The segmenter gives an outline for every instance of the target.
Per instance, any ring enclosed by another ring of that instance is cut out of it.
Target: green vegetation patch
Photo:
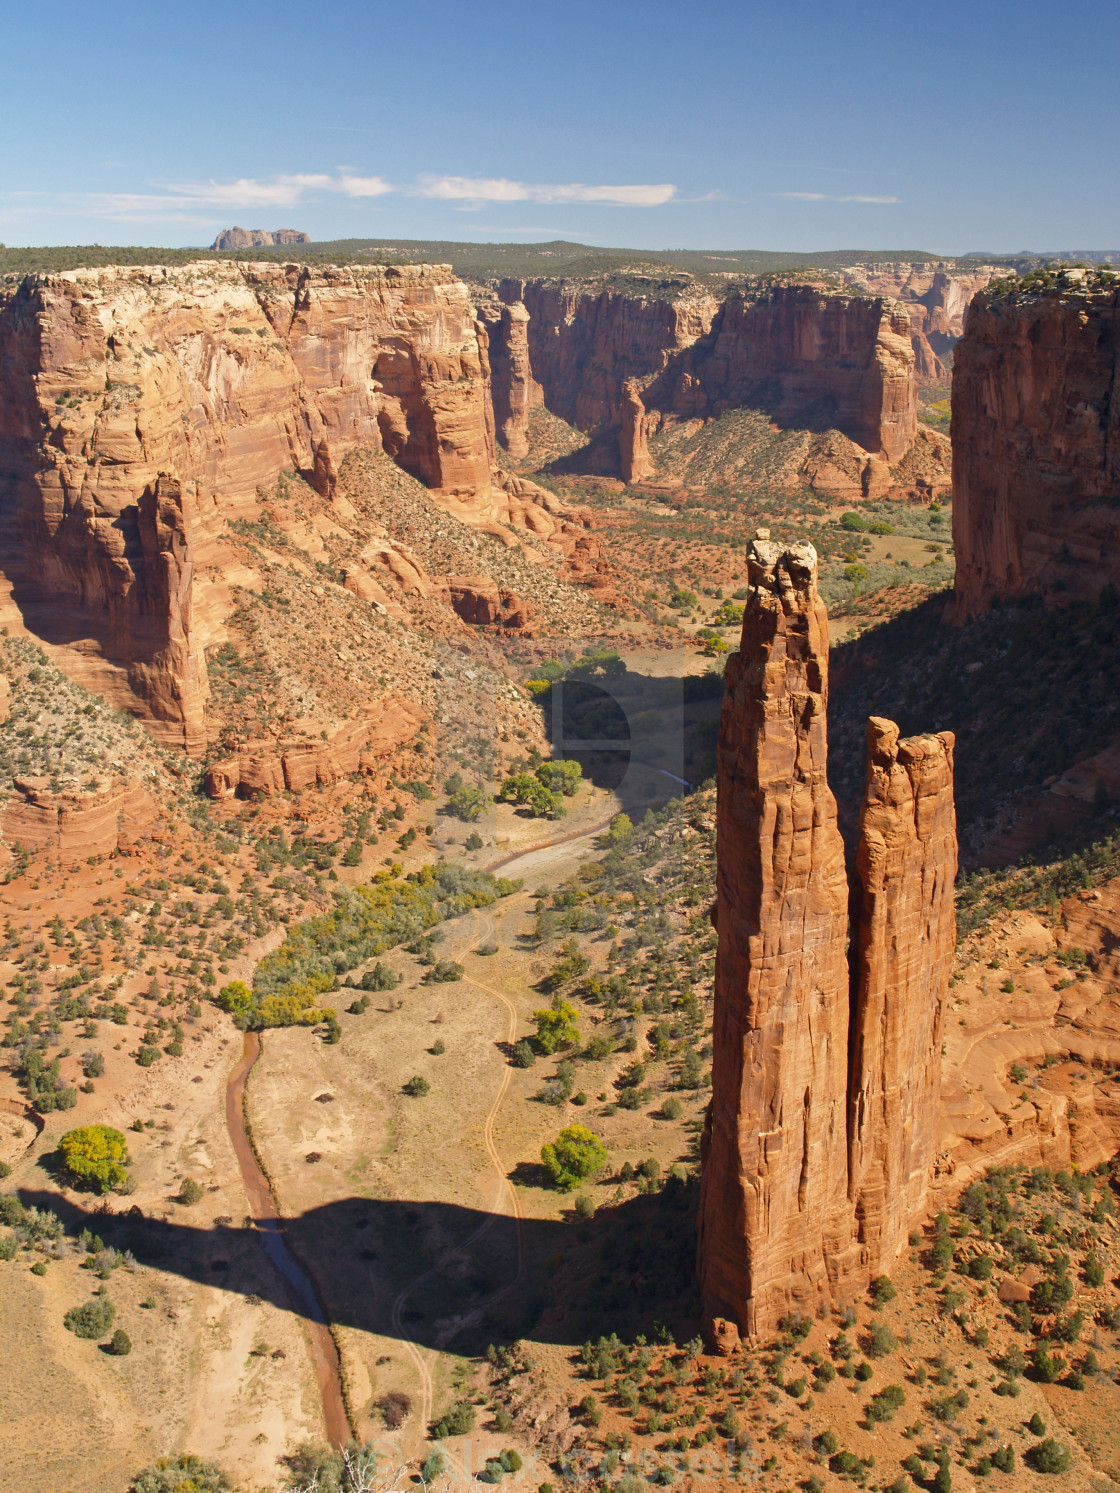
[[[380,871],[372,884],[359,886],[338,895],[334,910],[293,925],[281,946],[258,964],[252,989],[239,980],[222,987],[217,1002],[244,1029],[317,1024],[334,1016],[332,1008],[320,1006],[320,996],[337,987],[339,976],[386,949],[411,941],[442,920],[491,903],[517,890],[519,883],[441,862],[403,877]]]

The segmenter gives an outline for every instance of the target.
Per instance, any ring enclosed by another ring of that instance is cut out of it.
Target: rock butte
[[[923,1206],[938,1139],[939,1037],[954,945],[952,889],[956,866],[951,734],[900,741],[892,722],[872,720],[868,784],[856,863],[858,884],[850,889],[834,799],[827,780],[828,619],[817,589],[817,556],[808,543],[783,550],[762,530],[747,553],[749,582],[740,653],[728,662],[718,748],[716,962],[712,1094],[704,1135],[699,1264],[704,1307],[714,1338],[764,1333],[788,1311],[855,1294],[889,1265]]]
[[[27,279],[0,295],[0,607],[4,620],[57,647],[58,663],[82,684],[145,719],[161,743],[198,755],[206,746],[204,645],[219,639],[232,600],[220,577],[230,557],[223,540],[226,520],[259,517],[259,491],[285,470],[300,469],[323,496],[333,496],[337,459],[354,446],[383,450],[430,489],[438,505],[513,545],[524,530],[555,546],[576,573],[600,583],[598,549],[585,516],[524,478],[493,470],[493,425],[485,350],[467,288],[446,266],[309,270],[296,265],[205,262],[173,268],[87,270]],[[517,597],[498,597],[492,608],[506,625],[523,625],[525,611]]]
[[[1040,593],[1051,601],[1097,599],[1104,585],[1120,586],[1120,394],[1120,305],[1116,291],[1079,287],[1071,270],[1069,286],[1059,294],[975,299],[965,335],[955,350],[952,407],[954,545],[958,556],[952,619],[961,622],[987,609],[995,598]]]

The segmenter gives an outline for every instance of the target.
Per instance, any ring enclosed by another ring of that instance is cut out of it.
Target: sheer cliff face
[[[1060,295],[976,300],[965,335],[955,350],[952,407],[954,541],[957,563],[953,616],[960,622],[986,609],[995,598],[1037,593],[1053,601],[1096,598],[1105,584],[1120,585],[1120,396],[1117,391],[1120,308],[1116,292],[1071,291]]]
[[[528,314],[528,355],[549,409],[590,434],[619,441],[618,460],[628,481],[643,462],[635,459],[634,396],[639,393],[648,429],[695,418],[705,420],[742,405],[765,407],[778,424],[834,425],[865,449],[896,463],[912,448],[917,431],[917,389],[909,314],[901,304],[885,297],[838,294],[803,285],[781,286],[720,301],[696,289],[675,300],[648,299],[613,291],[593,292],[559,281],[505,281],[500,289],[503,299],[523,304]]]
[[[937,1144],[941,1022],[954,942],[952,890],[956,867],[951,736],[899,741],[897,726],[876,719],[857,867],[861,888],[851,896],[826,768],[828,622],[816,585],[816,554],[808,544],[784,551],[761,536],[748,550],[749,587],[740,652],[728,665],[718,749],[716,964],[712,1097],[704,1138],[699,1263],[705,1311],[719,1341],[720,1319],[749,1334],[768,1332],[789,1309],[807,1310],[858,1291],[889,1266],[922,1208]],[[851,903],[859,908],[853,943],[848,947]]]
[[[489,408],[482,353],[466,288],[444,267],[309,272],[292,266],[204,264],[169,270],[101,270],[28,280],[0,301],[0,526],[3,572],[24,624],[47,641],[71,645],[67,667],[92,688],[149,718],[161,741],[200,751],[206,686],[193,590],[196,566],[216,558],[215,540],[225,517],[256,516],[257,487],[296,467],[321,478],[335,454],[357,444],[382,448],[447,502],[487,501],[490,490]]]
[[[893,297],[904,304],[909,315],[917,378],[928,381],[941,381],[948,378],[949,372],[945,360],[963,333],[971,299],[1002,271],[995,266],[972,271],[961,271],[942,265],[914,265],[902,262],[848,266],[835,273],[854,289],[867,294]]]
[[[853,1014],[849,1178],[857,1232],[872,1276],[886,1272],[906,1242],[911,1221],[920,1214],[938,1141],[942,1023],[956,939],[953,887],[957,868],[952,733],[900,740],[897,725],[872,717],[868,731],[868,778],[857,853],[858,913],[853,954],[855,1001]]]
[[[712,1100],[706,1137],[701,1212],[700,1280],[708,1315],[734,1320],[743,1332],[764,1331],[793,1304],[807,1305],[851,1272],[846,1172],[846,1116],[848,997],[848,891],[835,802],[826,778],[827,614],[816,590],[816,554],[809,544],[785,551],[761,538],[748,550],[749,592],[740,653],[729,661],[719,740],[717,956]]]
[[[917,395],[909,318],[902,305],[882,297],[864,298],[823,293],[812,286],[781,286],[755,297],[734,297],[722,306],[708,334],[679,359],[646,395],[647,405],[666,407],[678,418],[711,416],[745,404],[764,403],[779,424],[801,423],[807,419],[835,426],[869,451],[881,451],[892,464],[904,457],[917,434]]]

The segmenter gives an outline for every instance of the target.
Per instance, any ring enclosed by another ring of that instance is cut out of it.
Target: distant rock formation
[[[272,231],[258,229],[248,230],[235,226],[218,234],[210,249],[216,251],[230,250],[261,246],[273,246],[311,242],[310,236],[305,232],[292,229],[279,229]]]
[[[704,1133],[699,1258],[704,1310],[716,1339],[730,1321],[743,1335],[770,1331],[784,1313],[855,1293],[888,1266],[922,1206],[936,1147],[940,1030],[954,943],[952,896],[956,851],[952,796],[952,737],[899,741],[897,727],[876,719],[857,870],[861,886],[849,891],[835,802],[827,781],[828,622],[817,588],[817,553],[807,544],[783,550],[762,531],[748,551],[749,590],[740,652],[728,664],[718,750],[716,1010],[713,1039],[712,1097]],[[849,904],[858,907],[857,932],[849,948]]]
[[[721,299],[688,285],[664,299],[561,280],[510,280],[498,287],[503,302],[519,310],[515,326],[489,312],[489,341],[496,411],[501,408],[508,376],[497,371],[516,357],[502,351],[506,339],[515,338],[518,377],[524,387],[540,388],[548,408],[593,437],[587,459],[636,482],[654,475],[647,438],[670,426],[715,419],[730,409],[763,408],[777,425],[822,431],[832,426],[847,436],[846,449],[835,463],[815,459],[803,475],[821,492],[846,501],[903,488],[919,496],[947,487],[947,453],[923,449],[912,471],[891,470],[910,459],[918,443],[916,357],[909,310],[890,296],[853,293],[817,283],[757,284]],[[511,451],[509,428],[499,417],[497,436]],[[524,427],[519,425],[514,444],[522,451]]]
[[[144,786],[125,775],[115,775],[108,783],[82,787],[75,781],[59,783],[43,776],[16,776],[13,792],[3,806],[0,822],[3,841],[10,846],[19,845],[27,849],[47,849],[73,858],[112,854],[150,825],[157,816],[157,804]]]
[[[530,317],[524,306],[518,301],[511,304],[484,305],[480,309],[480,320],[487,336],[495,427],[498,439],[514,458],[520,459],[529,453],[529,419],[531,408],[543,402],[543,392],[533,376],[530,362],[527,333]]]
[[[970,303],[975,294],[986,287],[994,276],[1005,272],[1004,267],[994,265],[970,270],[957,269],[951,262],[928,264],[892,262],[845,266],[833,272],[841,281],[864,294],[891,296],[904,304],[909,315],[917,378],[925,382],[943,382],[949,378],[949,362],[954,346],[964,332]]]
[[[954,544],[957,564],[952,617],[961,622],[987,609],[995,599],[1038,594],[1053,602],[1097,599],[1105,585],[1120,586],[1120,297],[1115,289],[1080,283],[1074,269],[1052,293],[976,297],[965,334],[955,349],[952,406]]]

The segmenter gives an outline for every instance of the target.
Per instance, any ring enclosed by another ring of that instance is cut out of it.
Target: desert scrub
[[[321,995],[336,987],[339,975],[392,947],[413,941],[441,920],[490,903],[516,890],[519,883],[440,862],[403,877],[388,871],[379,871],[372,884],[359,886],[339,895],[334,910],[293,925],[280,948],[259,962],[251,989],[242,982],[232,982],[220,990],[216,1001],[244,1029],[292,1025],[316,1025],[335,1013],[319,1004]]]

